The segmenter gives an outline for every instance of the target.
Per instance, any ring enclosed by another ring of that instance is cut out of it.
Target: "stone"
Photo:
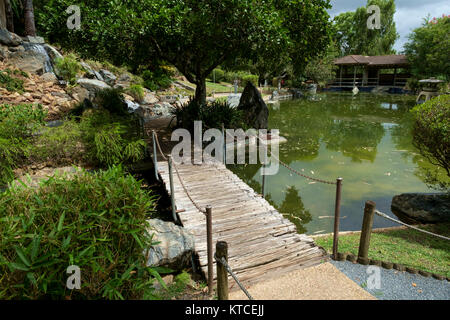
[[[29,73],[34,73],[40,75],[45,74],[47,58],[46,56],[34,51],[25,51],[23,52],[19,51],[11,53],[9,59],[9,63],[16,66],[22,70]]]
[[[9,51],[7,46],[0,45],[0,61],[2,61],[9,58]]]
[[[0,43],[9,47],[13,47],[21,45],[23,42],[23,40],[17,35],[8,31],[8,30],[0,28]]]
[[[112,88],[107,84],[99,80],[82,78],[77,81],[78,84],[82,87],[88,90],[91,96],[95,96],[97,92],[102,90]]]
[[[144,89],[144,98],[142,102],[142,104],[148,104],[146,105],[158,103],[159,101],[159,100],[154,93],[147,89]]]
[[[57,49],[52,46],[48,44],[44,44],[44,48],[49,56],[51,60],[53,65],[55,64],[57,59],[62,59],[63,57],[58,51]]]
[[[227,98],[227,103],[233,108],[237,108],[239,104],[240,100],[242,96],[242,94],[230,94]]]
[[[171,112],[174,108],[170,103],[164,102],[156,104],[155,104],[152,109],[152,113],[157,117],[167,117],[171,116]]]
[[[86,99],[89,99],[89,91],[85,88],[81,86],[76,86],[78,87],[73,88],[71,94],[71,95],[76,101],[81,103],[82,102]]]
[[[238,108],[244,112],[244,120],[247,125],[256,130],[261,129],[268,129],[268,121],[269,111],[260,93],[253,83],[248,82],[245,88],[239,103]]]
[[[131,75],[127,73],[125,73],[121,74],[118,78],[118,82],[131,82],[132,80],[132,79]]]
[[[45,41],[43,37],[35,36],[29,36],[25,37],[26,41],[31,42],[29,43],[40,44],[45,44]]]
[[[167,222],[157,219],[149,219],[150,228],[148,232],[153,235],[153,240],[156,244],[149,248],[147,259],[147,266],[163,266],[176,271],[182,270],[191,265],[191,258],[195,248],[194,237],[183,228],[171,222]]]
[[[139,104],[126,99],[125,102],[127,104],[128,110],[129,113],[133,113],[137,111],[140,107],[140,105]]]
[[[102,69],[98,71],[102,77],[107,84],[111,86],[114,86],[115,82],[116,82],[117,78],[113,73],[107,70],[103,69]]]
[[[392,200],[391,207],[392,212],[402,221],[410,224],[421,223],[425,224],[430,223],[450,222],[450,195],[441,193],[426,193],[422,194],[418,193],[408,193],[395,196]]]
[[[81,67],[85,70],[84,78],[91,79],[96,79],[95,71],[86,63],[84,62],[80,62]]]
[[[46,73],[45,73],[39,77],[45,82],[53,82],[53,83],[57,82],[57,78],[55,74],[50,72]]]

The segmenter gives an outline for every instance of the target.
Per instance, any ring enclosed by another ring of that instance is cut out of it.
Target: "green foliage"
[[[6,69],[4,70],[0,70],[0,86],[4,87],[7,91],[11,92],[15,92],[22,93],[24,90],[24,82],[23,80],[16,77],[13,77],[13,75],[18,76],[16,75],[29,76],[25,73],[20,72],[22,71],[16,70],[12,71],[11,69]]]
[[[141,188],[141,184],[119,167],[114,167],[108,170],[92,174],[85,172],[80,172],[73,177],[54,177],[43,183],[38,189],[22,186],[15,186],[0,195],[0,275],[0,299],[138,299],[150,293],[153,275],[157,275],[157,270],[145,267],[145,257],[143,252],[151,246],[151,236],[147,233],[148,221],[154,210],[154,198]],[[77,265],[81,270],[81,290],[70,290],[66,288],[67,275],[66,270],[70,265]]]
[[[223,69],[215,68],[208,77],[208,79],[212,81],[213,82],[215,82],[219,83],[223,81],[226,81],[225,75],[225,71],[221,70]]]
[[[66,81],[70,84],[72,85],[76,84],[76,77],[79,72],[83,70],[83,69],[81,65],[77,60],[77,58],[74,54],[70,54],[62,58],[57,59],[56,61],[56,65],[55,65],[58,75],[59,75]]]
[[[165,72],[165,69],[159,68],[157,70],[153,71],[148,70],[144,70],[141,75],[144,81],[143,82],[143,86],[152,91],[155,91],[161,89],[165,89],[170,87],[172,83],[172,79],[170,73]]]
[[[108,88],[102,90],[98,92],[96,96],[96,100],[100,106],[111,113],[111,114],[124,116],[128,114],[127,110],[127,106],[125,100],[123,96],[123,90],[119,88]]]
[[[14,177],[13,169],[25,161],[25,158],[30,154],[32,143],[33,135],[40,127],[43,123],[46,115],[41,106],[34,107],[31,105],[19,105],[15,106],[5,105],[0,105],[0,185],[4,185],[11,181]]]
[[[143,86],[138,84],[133,84],[128,88],[127,93],[128,93],[136,100],[139,102],[141,102],[144,98],[145,94]]]
[[[173,109],[172,113],[174,117],[176,117],[178,127],[193,131],[194,127],[194,121],[202,121],[205,130],[212,128],[221,128],[223,123],[227,129],[238,128],[245,128],[242,118],[242,111],[233,108],[225,101],[217,101],[207,104],[200,104],[195,100],[189,101],[191,102],[186,103],[180,107]]]
[[[334,43],[331,43],[325,53],[316,57],[309,62],[305,69],[304,75],[308,79],[310,79],[322,86],[326,85],[328,81],[335,79],[335,69],[334,60],[338,55],[337,49]]]
[[[249,82],[253,83],[256,86],[258,86],[258,83],[259,77],[255,75],[247,75],[242,78],[242,85],[244,88],[247,84]]]
[[[413,75],[420,79],[427,77],[435,77],[450,81],[450,61],[448,57],[448,52],[450,52],[450,40],[448,36],[450,33],[450,17],[444,15],[444,17],[428,21],[426,19],[421,27],[414,30],[409,37],[409,41],[405,46],[405,51],[411,63]]]
[[[334,40],[340,49],[340,54],[343,56],[352,54],[365,55],[386,55],[395,53],[393,47],[399,36],[396,30],[396,26],[394,20],[394,16],[396,9],[394,0],[368,0],[366,7],[360,7],[354,12],[346,12],[339,15],[334,18],[334,27],[335,31]],[[375,5],[379,6],[381,13],[381,29],[371,30],[367,28],[367,21],[370,16],[366,9],[371,5]]]
[[[450,179],[450,95],[443,95],[434,98],[423,104],[416,106],[412,111],[415,117],[415,123],[413,131],[413,143],[422,155],[428,159],[431,163],[444,169]],[[450,187],[450,181],[447,181],[447,187]]]

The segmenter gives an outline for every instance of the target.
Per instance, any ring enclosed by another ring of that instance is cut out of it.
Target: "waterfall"
[[[43,56],[45,58],[44,67],[44,73],[50,73],[48,72],[54,73],[52,62],[50,58],[50,57],[42,44],[30,43],[26,43],[26,41],[23,45],[26,51],[30,51]]]

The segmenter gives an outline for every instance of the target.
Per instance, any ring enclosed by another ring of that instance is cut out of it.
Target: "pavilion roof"
[[[372,56],[354,55],[350,55],[341,58],[335,59],[334,64],[337,65],[363,65],[381,67],[404,67],[409,66],[409,62],[406,55],[394,55]]]

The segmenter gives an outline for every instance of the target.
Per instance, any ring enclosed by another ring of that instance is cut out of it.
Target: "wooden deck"
[[[227,241],[229,248],[229,264],[243,284],[247,286],[271,278],[305,267],[316,265],[328,259],[324,251],[315,245],[312,238],[297,233],[295,225],[285,218],[265,200],[221,163],[213,162],[208,164],[196,165],[176,165],[185,186],[193,200],[202,208],[211,205],[212,209],[213,238],[214,250],[216,241]],[[196,249],[202,270],[207,276],[206,216],[198,210],[188,197],[174,169],[174,177],[175,199],[177,210],[185,210],[178,214],[184,227],[194,235]],[[170,187],[167,161],[158,161],[158,170],[169,194]],[[237,284],[233,281],[229,280],[230,290],[238,289]]]

